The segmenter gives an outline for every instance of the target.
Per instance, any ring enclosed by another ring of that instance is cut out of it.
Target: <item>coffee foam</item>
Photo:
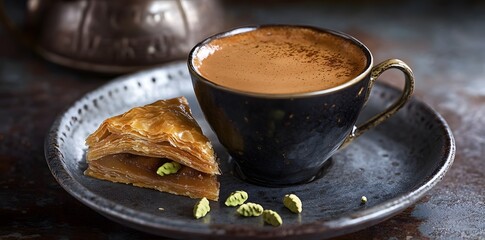
[[[211,82],[230,88],[248,92],[278,94],[301,93],[322,90],[338,86],[353,79],[365,70],[367,59],[362,49],[349,40],[327,33],[305,28],[277,27],[264,27],[255,30],[213,40],[199,48],[193,59],[193,65],[200,74]]]

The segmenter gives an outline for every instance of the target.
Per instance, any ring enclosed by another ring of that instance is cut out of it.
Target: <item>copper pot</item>
[[[19,35],[28,36],[30,44],[43,56],[50,61],[69,67],[89,71],[109,73],[124,73],[161,64],[172,60],[186,58],[191,47],[204,38],[222,30],[222,8],[217,0],[75,0],[28,0],[27,5],[27,26],[29,30]],[[7,25],[14,26],[10,21]]]

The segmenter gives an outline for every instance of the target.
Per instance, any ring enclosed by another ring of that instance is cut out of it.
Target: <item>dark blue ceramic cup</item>
[[[311,92],[290,94],[273,94],[251,93],[225,87],[214,83],[202,76],[193,63],[199,49],[214,40],[268,26],[263,26],[239,28],[212,36],[196,45],[191,51],[188,58],[188,66],[197,99],[207,121],[216,134],[221,144],[225,147],[236,164],[236,169],[246,181],[269,186],[283,186],[308,182],[317,176],[327,160],[337,151],[367,130],[384,121],[402,107],[412,94],[414,86],[414,78],[411,69],[402,61],[395,59],[389,59],[373,67],[373,58],[369,49],[356,39],[341,32],[305,26],[278,26],[278,27],[307,28],[332,34],[351,42],[363,50],[367,59],[367,66],[357,77],[343,84],[333,88]],[[375,81],[380,74],[389,68],[396,68],[404,73],[405,84],[401,98],[389,107],[360,126],[355,126],[356,121],[367,99]]]

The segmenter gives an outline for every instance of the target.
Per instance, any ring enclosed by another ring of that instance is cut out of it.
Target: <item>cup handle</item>
[[[354,128],[350,135],[346,138],[340,148],[341,149],[347,146],[351,142],[358,137],[368,130],[376,126],[384,121],[390,117],[394,114],[408,101],[412,94],[414,90],[414,76],[412,71],[408,65],[402,61],[398,59],[389,59],[380,63],[372,68],[371,73],[369,85],[368,89],[371,90],[375,82],[380,75],[385,71],[389,69],[394,68],[399,70],[403,72],[405,81],[403,92],[400,98],[396,101],[384,111],[374,116],[361,125]],[[365,100],[367,102],[369,95],[368,94]]]

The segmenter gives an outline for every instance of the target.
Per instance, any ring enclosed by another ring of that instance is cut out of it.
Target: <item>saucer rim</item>
[[[87,100],[91,101],[93,97],[109,88],[144,77],[158,71],[167,71],[171,69],[179,70],[186,66],[184,61],[167,64],[162,67],[120,77],[86,94],[73,104],[68,106],[64,112],[60,114],[54,122],[44,142],[45,158],[52,174],[61,186],[70,194],[85,205],[112,220],[145,232],[177,238],[198,236],[225,237],[229,236],[236,237],[246,237],[257,236],[266,238],[292,236],[313,236],[317,234],[324,234],[324,238],[337,236],[363,229],[376,224],[397,214],[417,202],[420,198],[440,181],[451,166],[454,160],[456,148],[454,138],[450,128],[443,117],[428,105],[412,97],[408,104],[412,103],[417,104],[425,111],[434,117],[433,121],[442,133],[446,140],[443,146],[446,150],[437,162],[438,166],[423,184],[415,187],[410,191],[397,197],[389,199],[381,204],[338,217],[330,220],[318,220],[311,223],[283,225],[277,228],[256,228],[249,226],[232,225],[228,224],[201,226],[194,224],[189,224],[185,221],[174,221],[170,219],[160,222],[150,221],[150,215],[131,209],[117,205],[117,203],[99,196],[89,190],[74,178],[65,166],[65,155],[60,151],[58,140],[61,134],[61,123],[68,117],[69,113],[76,110],[76,106]],[[394,87],[386,84],[376,83],[389,91],[395,91]]]

